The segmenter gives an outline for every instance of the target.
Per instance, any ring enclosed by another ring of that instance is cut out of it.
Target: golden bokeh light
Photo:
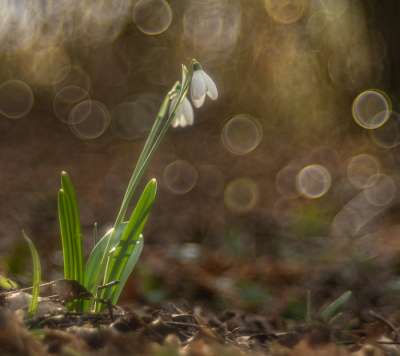
[[[400,144],[400,115],[396,112],[392,111],[388,120],[381,126],[374,130],[369,131],[371,137],[374,143],[378,146],[385,149],[390,149],[395,147]]]
[[[301,169],[296,178],[296,185],[298,190],[300,194],[307,198],[312,199],[320,198],[328,192],[331,186],[332,182],[331,176],[328,170],[324,166],[316,164],[312,164],[305,167]]]
[[[225,205],[230,211],[237,213],[246,213],[250,211],[255,208],[260,198],[260,192],[257,183],[253,180],[249,178],[238,178],[230,182],[229,182],[225,189],[224,197]]]
[[[221,136],[222,143],[227,150],[236,155],[244,155],[249,153],[256,149],[261,142],[263,135],[262,127],[258,120],[246,114],[242,114],[232,117],[224,126]]]
[[[397,187],[396,183],[393,178],[387,175],[383,174],[379,174],[375,176],[372,176],[370,179],[372,182],[364,191],[365,196],[369,203],[375,206],[388,206],[395,198],[397,194]]]
[[[110,124],[111,119],[108,110],[104,104],[98,101],[88,99],[81,102],[75,106],[70,112],[68,122],[73,133],[79,138],[83,140],[94,139],[99,137],[106,131]]]
[[[241,2],[237,0],[206,0],[200,1],[192,0],[188,0],[183,19],[183,39],[188,51],[205,63],[211,62],[229,57],[235,49],[240,35],[241,27],[241,10],[242,12]]]
[[[173,13],[171,8],[168,2],[164,0],[140,0],[135,3],[133,10],[133,20],[139,30],[148,35],[158,35],[164,32],[168,29],[172,22],[173,18]]]
[[[381,167],[379,162],[376,157],[369,154],[360,154],[352,157],[349,161],[347,167],[347,175],[349,180],[352,185],[358,189],[363,189],[375,184],[374,179],[380,171]]]
[[[381,91],[371,89],[361,93],[355,98],[353,102],[352,109],[353,117],[356,123],[362,127],[368,129],[375,129],[381,126],[389,119],[391,112],[392,108],[390,98],[385,94]]]
[[[179,195],[185,194],[189,192],[196,186],[198,179],[199,174],[196,168],[192,164],[187,161],[183,160],[177,160],[172,162],[165,167],[163,174],[163,181],[166,187],[173,193]]]
[[[53,88],[57,92],[67,86],[75,86],[83,89],[89,92],[91,87],[91,80],[88,74],[81,66],[74,65],[76,66],[67,66],[60,68],[59,72],[57,73],[56,78],[60,78],[55,81]]]
[[[78,123],[84,120],[86,115],[78,115],[71,118],[70,113],[74,106],[83,101],[88,99],[89,95],[87,91],[77,86],[69,85],[64,87],[57,92],[54,97],[53,104],[53,110],[55,114],[59,120],[65,123]],[[70,120],[81,120],[71,122]],[[87,116],[89,113],[89,107],[88,110]]]

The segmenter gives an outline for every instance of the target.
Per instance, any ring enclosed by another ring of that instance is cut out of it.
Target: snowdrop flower
[[[193,125],[194,121],[194,114],[192,106],[189,101],[185,96],[182,102],[178,107],[176,111],[174,119],[173,119],[171,124],[173,128],[180,127],[185,127],[189,125]],[[170,115],[172,112],[172,110],[175,106],[178,98],[173,98],[170,107]]]
[[[215,83],[212,79],[202,68],[199,62],[194,63],[194,70],[190,89],[192,102],[196,108],[200,108],[203,104],[207,95],[210,99],[215,100],[218,98],[218,91]]]

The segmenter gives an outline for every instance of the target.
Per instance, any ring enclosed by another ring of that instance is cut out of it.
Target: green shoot
[[[5,290],[11,290],[16,289],[18,288],[18,284],[10,279],[5,277],[1,275],[0,276],[0,291]]]
[[[104,305],[94,301],[105,300],[117,303],[129,276],[134,268],[140,256],[144,244],[143,231],[156,197],[157,189],[157,183],[154,178],[148,182],[140,196],[128,219],[127,218],[128,211],[148,165],[152,157],[165,135],[187,95],[192,79],[194,70],[200,66],[198,62],[193,60],[189,70],[183,65],[182,70],[182,82],[175,84],[165,97],[133,171],[113,226],[101,239],[97,240],[97,222],[94,227],[93,234],[95,245],[84,266],[82,236],[78,205],[75,190],[67,172],[61,172],[61,187],[58,193],[58,217],[60,228],[64,267],[64,279],[76,282],[92,293],[94,297],[91,302],[83,301],[77,301],[69,305],[73,309],[79,311],[101,311]],[[39,293],[35,288],[38,276],[40,283],[40,264],[35,250],[36,254],[34,260],[35,269],[39,268],[39,274],[35,273],[34,288],[34,293]],[[32,310],[37,309],[37,295],[36,304]],[[34,253],[31,247],[32,257]]]
[[[33,243],[30,238],[26,235],[24,231],[22,231],[23,236],[27,243],[29,247],[32,258],[33,264],[33,273],[32,294],[32,298],[31,303],[29,307],[29,316],[33,316],[36,314],[38,307],[39,292],[41,280],[41,268],[40,259],[37,251]]]
[[[351,291],[347,291],[344,293],[327,306],[320,311],[320,316],[323,321],[328,322],[339,313],[339,312],[349,300],[352,296],[352,292]]]
[[[69,263],[64,265],[64,275],[65,279],[72,279],[77,281],[82,284],[84,280],[84,271],[83,254],[81,229],[78,206],[76,197],[75,190],[69,177],[66,172],[61,172],[61,188],[59,194],[59,215],[61,234],[64,247],[64,241],[67,248],[65,258]]]
[[[78,206],[74,187],[67,173],[62,171],[61,176],[61,188],[58,195],[58,212],[61,236],[64,262],[64,278],[68,280],[74,280],[83,285],[84,281],[84,271],[83,254],[81,229]],[[79,309],[78,305],[72,305],[71,307],[75,309]]]

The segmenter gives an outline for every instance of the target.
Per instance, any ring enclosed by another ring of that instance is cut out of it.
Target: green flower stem
[[[181,104],[188,91],[192,78],[194,67],[199,63],[194,59],[190,70],[189,72],[184,65],[182,71],[183,75],[182,82],[182,88],[178,81],[166,96],[161,106],[155,122],[142,151],[140,155],[127,187],[120,210],[114,223],[114,227],[118,226],[125,218],[130,202],[152,155],[159,145],[175,116],[176,111]],[[169,109],[170,101],[177,95],[179,95],[172,110]],[[164,119],[169,110],[171,112],[166,121]]]
[[[145,163],[154,141],[154,138],[157,137],[165,115],[165,111],[169,109],[170,98],[168,94],[164,99],[157,117],[152,129],[147,139],[143,149],[138,159],[137,163],[130,179],[119,211],[115,222],[113,227],[117,226],[124,221],[130,202],[144,172],[142,168]]]
[[[147,139],[143,149],[140,155],[127,187],[120,210],[114,223],[114,227],[118,226],[125,218],[129,205],[142,176],[149,162],[152,155],[158,146],[165,134],[175,115],[176,111],[181,104],[188,91],[191,80],[192,79],[193,69],[186,73],[186,69],[184,66],[183,71],[184,75],[183,79],[182,88],[178,82],[173,87],[164,99],[152,129]],[[169,110],[170,101],[177,95],[179,95],[177,100],[167,120],[164,119]],[[193,59],[193,66],[195,66],[198,62]]]

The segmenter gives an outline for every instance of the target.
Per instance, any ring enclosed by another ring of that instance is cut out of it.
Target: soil
[[[400,355],[400,344],[397,329],[391,321],[373,311],[359,317],[347,315],[329,324],[317,320],[289,325],[282,320],[271,320],[265,315],[229,310],[216,314],[199,307],[191,308],[187,305],[167,304],[160,308],[121,308],[111,317],[108,313],[92,314],[63,313],[44,316],[22,321],[17,313],[13,313],[5,308],[0,309],[0,355],[204,355]]]
[[[0,309],[0,355],[143,355],[158,356],[191,355],[195,356],[266,355],[288,356],[317,355],[400,355],[400,338],[397,331],[400,321],[397,298],[390,298],[389,288],[376,288],[377,280],[382,287],[388,285],[393,275],[387,272],[392,268],[385,259],[385,264],[362,264],[354,266],[344,263],[337,267],[327,263],[324,270],[309,263],[292,260],[293,265],[270,259],[233,259],[208,249],[203,258],[185,259],[178,253],[153,246],[145,254],[135,273],[135,278],[128,284],[120,305],[113,309],[112,313],[86,314],[66,312],[60,309],[45,315],[30,318],[21,310],[13,312],[4,305]],[[322,320],[320,310],[339,296],[345,287],[354,291],[351,300],[328,322]],[[53,288],[50,294],[58,293],[62,300],[64,292]],[[262,290],[260,286],[268,286],[268,292]],[[306,286],[310,288],[308,303]],[[313,274],[313,268],[317,268],[319,273]],[[239,284],[242,289],[234,288]]]

